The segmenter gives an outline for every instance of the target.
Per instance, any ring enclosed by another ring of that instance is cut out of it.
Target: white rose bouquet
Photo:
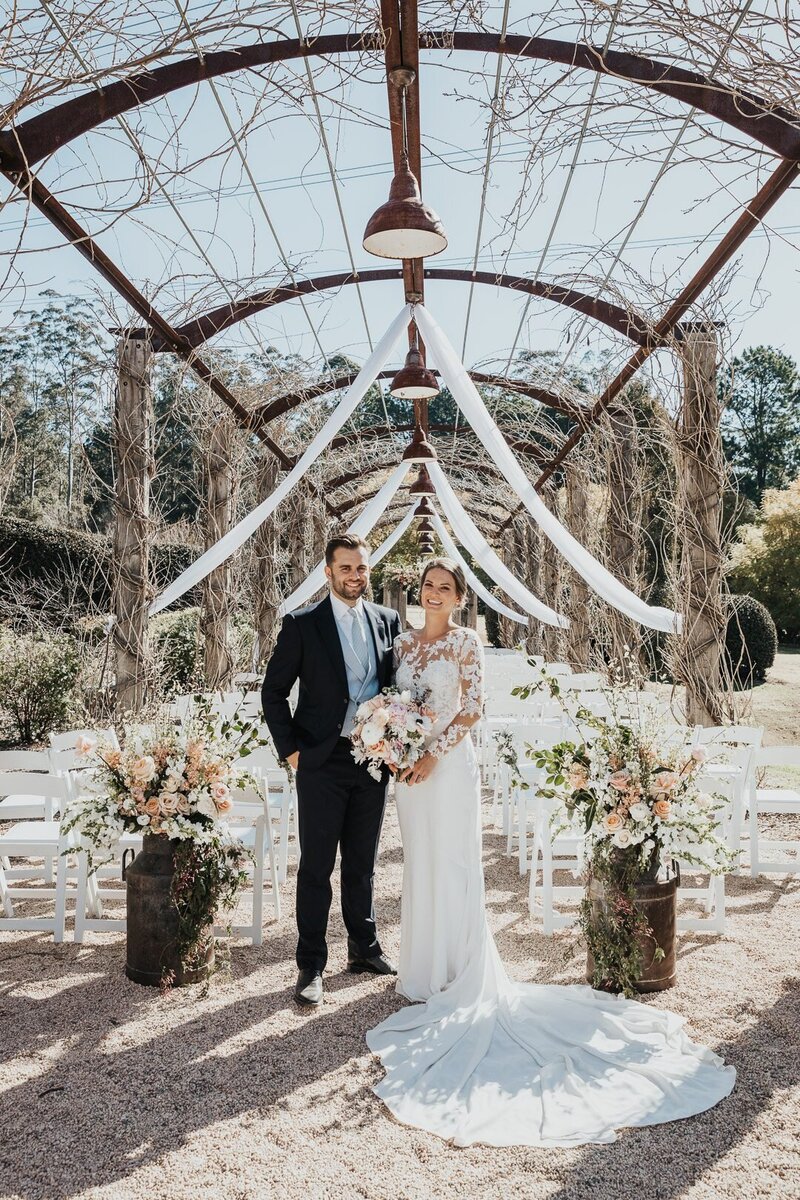
[[[413,699],[410,691],[385,688],[381,693],[359,706],[351,736],[353,757],[357,763],[366,762],[369,774],[378,781],[385,766],[394,774],[413,765],[424,753],[425,740],[432,730],[432,715],[427,708]]]

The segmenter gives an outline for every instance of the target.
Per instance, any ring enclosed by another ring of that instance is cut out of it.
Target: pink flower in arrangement
[[[233,807],[233,802],[229,795],[216,800],[215,799],[216,806],[220,814],[224,814],[230,811]]]
[[[179,796],[177,802],[177,811],[182,815],[187,815],[190,813],[191,809],[190,803],[187,797],[183,796]]]
[[[707,760],[708,754],[706,747],[702,746],[695,746],[691,752],[691,757],[694,762],[698,764],[702,764]]]
[[[658,792],[668,792],[673,790],[676,786],[679,780],[678,776],[674,771],[664,770],[656,773],[653,780],[653,789]]]
[[[219,782],[212,785],[210,789],[211,795],[217,805],[228,799],[230,792],[229,787],[224,783]]]
[[[567,777],[570,787],[574,790],[585,788],[588,784],[589,780],[589,774],[585,765],[579,761],[573,761],[568,769]]]
[[[617,811],[613,810],[603,818],[602,824],[604,829],[607,833],[615,833],[623,826],[623,818]]]
[[[665,819],[669,817],[671,812],[671,803],[665,798],[661,798],[656,801],[653,806],[653,811],[656,816],[662,819]]]
[[[96,740],[85,735],[79,735],[76,740],[75,749],[77,756],[82,757],[88,755],[90,751],[96,746]]]
[[[153,796],[144,803],[144,812],[151,817],[158,816],[160,811],[160,802],[158,797]]]
[[[609,783],[612,788],[619,791],[626,791],[630,785],[631,779],[630,772],[624,769],[615,771],[609,778]]]
[[[119,769],[122,759],[122,755],[120,751],[111,749],[104,754],[104,759],[107,765],[113,770]]]
[[[131,776],[135,779],[140,781],[146,783],[153,779],[156,773],[156,765],[153,756],[149,755],[143,755],[133,760],[130,769]]]

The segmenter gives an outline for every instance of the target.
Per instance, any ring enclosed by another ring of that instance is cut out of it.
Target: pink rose
[[[629,787],[631,780],[630,772],[626,770],[617,770],[610,776],[609,781],[610,786],[619,791],[625,791]]]
[[[610,811],[603,819],[602,823],[604,830],[608,833],[616,833],[622,827],[623,823],[622,817],[615,811]]]
[[[95,739],[83,735],[79,735],[76,740],[75,747],[76,754],[79,756],[85,756],[95,747],[96,743]]]
[[[655,815],[662,819],[668,818],[671,812],[671,804],[667,799],[661,798],[656,801],[653,806],[653,811]]]
[[[655,790],[659,792],[667,792],[673,790],[678,782],[678,776],[674,771],[664,770],[656,773],[654,777],[653,785]]]

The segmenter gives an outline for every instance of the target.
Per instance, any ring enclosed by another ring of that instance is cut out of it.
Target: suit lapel
[[[333,665],[346,690],[347,688],[347,675],[340,637],[330,598],[328,595],[318,606],[316,610],[317,623],[321,633],[323,643],[330,656]]]

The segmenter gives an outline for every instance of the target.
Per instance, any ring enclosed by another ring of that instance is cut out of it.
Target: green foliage
[[[90,611],[110,611],[112,599],[112,548],[109,540],[98,535],[44,525],[11,517],[0,517],[0,559],[6,572],[28,593],[30,609],[40,609],[62,618],[65,607],[76,615]],[[152,565],[155,588],[161,590],[193,561],[196,555],[194,548],[181,544],[153,547]],[[190,593],[182,601],[188,605],[195,601]]]
[[[487,640],[490,646],[495,647],[501,647],[499,615],[495,609],[487,605],[485,609],[485,624]]]
[[[738,541],[731,549],[731,567],[729,580],[732,587],[755,598],[767,607],[778,629],[781,641],[800,641],[800,477],[783,490],[769,489],[764,493],[757,521],[741,526],[738,531]]]
[[[0,634],[0,693],[3,707],[10,717],[17,739],[26,745],[43,740],[51,730],[63,728],[72,705],[79,668],[79,658],[74,640],[67,635],[21,634],[4,628]]]
[[[175,612],[163,613],[154,618],[151,623],[152,648],[156,662],[156,672],[160,688],[164,695],[185,694],[197,683],[197,673],[202,661],[200,646],[200,611],[197,607]]]
[[[246,866],[253,854],[239,843],[225,841],[215,831],[204,844],[190,840],[178,841],[174,854],[175,869],[171,886],[171,897],[178,914],[178,931],[177,946],[182,969],[188,972],[200,968],[204,963],[216,916],[234,907],[238,893],[249,882]],[[171,981],[165,978],[164,982],[167,986]]]
[[[730,673],[736,687],[747,688],[764,681],[768,669],[772,666],[777,652],[778,640],[775,624],[767,608],[752,597],[745,595],[731,595],[726,598],[729,615],[726,632],[726,652]]]
[[[722,420],[723,443],[741,492],[758,505],[765,488],[784,488],[800,469],[800,380],[795,363],[789,356],[769,346],[757,346],[748,349],[733,361],[730,372],[721,378],[718,385],[720,399],[725,408]]]

